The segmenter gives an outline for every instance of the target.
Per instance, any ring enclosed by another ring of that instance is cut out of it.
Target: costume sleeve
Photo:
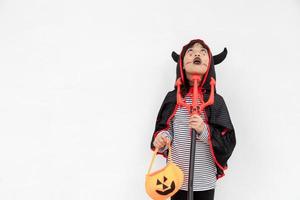
[[[153,143],[157,135],[162,131],[168,131],[172,137],[173,134],[172,127],[172,125],[169,118],[173,112],[176,105],[176,101],[174,101],[174,99],[176,100],[176,92],[174,91],[170,91],[172,92],[168,92],[161,106],[156,119],[155,128],[152,138],[150,146],[151,150],[155,150]],[[166,158],[168,154],[168,150],[166,150],[162,152],[158,152],[158,154],[162,154]]]
[[[227,164],[227,161],[231,155],[235,147],[236,143],[235,131],[230,118],[227,107],[222,97],[221,97],[216,106],[216,107],[213,112],[214,112],[214,118],[208,125],[208,131],[210,135],[213,148],[216,153],[218,161],[224,166],[228,165]]]

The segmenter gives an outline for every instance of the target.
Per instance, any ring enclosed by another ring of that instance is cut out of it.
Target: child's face
[[[191,79],[193,74],[196,74],[201,76],[202,77],[206,72],[208,68],[209,57],[207,49],[206,49],[199,43],[195,43],[192,47],[188,48],[184,56],[183,63],[183,67],[185,70],[187,77],[191,84],[192,79]]]

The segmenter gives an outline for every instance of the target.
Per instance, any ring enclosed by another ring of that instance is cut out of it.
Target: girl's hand
[[[205,124],[202,118],[197,114],[195,114],[191,116],[189,122],[189,126],[197,131],[197,133],[201,133],[203,130],[205,126]]]
[[[159,149],[163,147],[167,144],[170,144],[170,139],[164,134],[159,134],[155,139],[153,143],[154,146]]]

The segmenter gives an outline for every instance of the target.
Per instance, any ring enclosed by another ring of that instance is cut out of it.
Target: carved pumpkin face
[[[170,182],[172,183],[167,183],[169,182],[167,176],[166,178],[164,175],[163,180],[161,180],[157,179],[157,184],[155,185],[163,187],[159,190],[157,188],[156,192],[161,195],[167,195],[171,193],[175,190],[175,182],[173,181]]]
[[[146,175],[146,191],[151,198],[157,200],[164,200],[174,195],[181,187],[183,183],[184,176],[183,173],[179,167],[172,162],[169,162],[167,166],[162,169],[152,173]]]

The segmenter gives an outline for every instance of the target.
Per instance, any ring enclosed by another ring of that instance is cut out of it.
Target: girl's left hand
[[[203,130],[205,126],[205,124],[202,118],[202,117],[197,114],[195,114],[191,116],[189,122],[189,126],[197,131],[197,133],[202,133]]]

